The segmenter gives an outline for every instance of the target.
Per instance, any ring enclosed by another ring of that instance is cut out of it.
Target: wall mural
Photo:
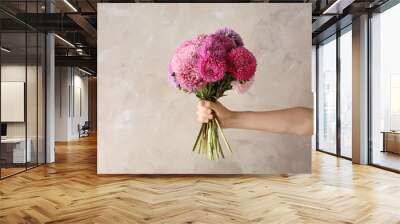
[[[311,88],[311,4],[267,4],[263,3],[229,4],[221,3],[203,4],[124,4],[100,3],[98,9],[98,174],[260,174],[309,173],[311,169],[311,148],[313,96]]]

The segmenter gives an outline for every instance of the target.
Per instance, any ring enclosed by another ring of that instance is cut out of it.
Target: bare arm
[[[212,109],[217,115],[223,128],[234,128],[245,129],[258,130],[276,133],[293,134],[298,135],[311,136],[313,133],[313,110],[305,107],[296,107],[278,110],[257,112],[245,111],[242,112],[232,111],[228,109],[218,102],[215,103],[206,101],[200,101],[198,107],[198,121],[205,124],[210,119],[212,119]]]

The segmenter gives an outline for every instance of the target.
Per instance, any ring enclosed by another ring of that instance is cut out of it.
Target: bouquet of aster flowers
[[[224,95],[225,92],[232,89],[239,93],[243,93],[250,87],[253,82],[257,64],[256,59],[252,53],[244,47],[243,41],[239,34],[228,28],[222,28],[212,34],[206,35],[200,35],[191,40],[186,41],[178,46],[173,55],[168,66],[168,79],[174,86],[187,93],[194,93],[200,99],[214,102]],[[231,152],[232,150],[222,130],[218,117],[214,114],[213,118],[207,123],[202,124],[201,128],[194,145],[193,150],[204,154],[211,160],[224,158],[223,149],[220,142],[220,136],[227,147]]]

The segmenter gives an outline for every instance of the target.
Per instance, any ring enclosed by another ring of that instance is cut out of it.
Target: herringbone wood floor
[[[274,176],[106,176],[96,176],[96,139],[92,137],[79,141],[57,145],[57,163],[40,167],[7,179],[0,181],[0,223],[158,223],[341,223],[400,223],[400,175],[367,166],[352,165],[350,161],[345,160],[317,152],[313,153],[313,175],[295,175],[287,178]]]

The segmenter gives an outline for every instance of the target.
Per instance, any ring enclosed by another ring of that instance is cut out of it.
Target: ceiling
[[[317,40],[321,36],[340,19],[350,15],[352,16],[383,4],[386,0],[340,0],[340,4],[335,3],[336,0],[252,0],[248,1],[242,0],[197,0],[188,1],[170,0],[47,0],[47,8],[46,5],[46,0],[34,0],[30,1],[12,0],[1,0],[0,5],[0,22],[2,32],[7,33],[4,38],[9,38],[6,42],[14,42],[13,47],[19,50],[18,45],[24,46],[24,40],[21,40],[22,35],[17,33],[29,28],[34,31],[45,32],[54,32],[59,36],[55,38],[56,44],[56,65],[64,65],[85,67],[95,73],[96,69],[97,39],[97,3],[134,3],[143,2],[148,3],[155,2],[159,3],[164,2],[227,2],[231,3],[240,2],[246,2],[293,3],[312,3],[313,17],[311,23],[313,23],[313,40]],[[329,13],[323,13],[329,8]],[[28,45],[28,52],[32,51]]]

